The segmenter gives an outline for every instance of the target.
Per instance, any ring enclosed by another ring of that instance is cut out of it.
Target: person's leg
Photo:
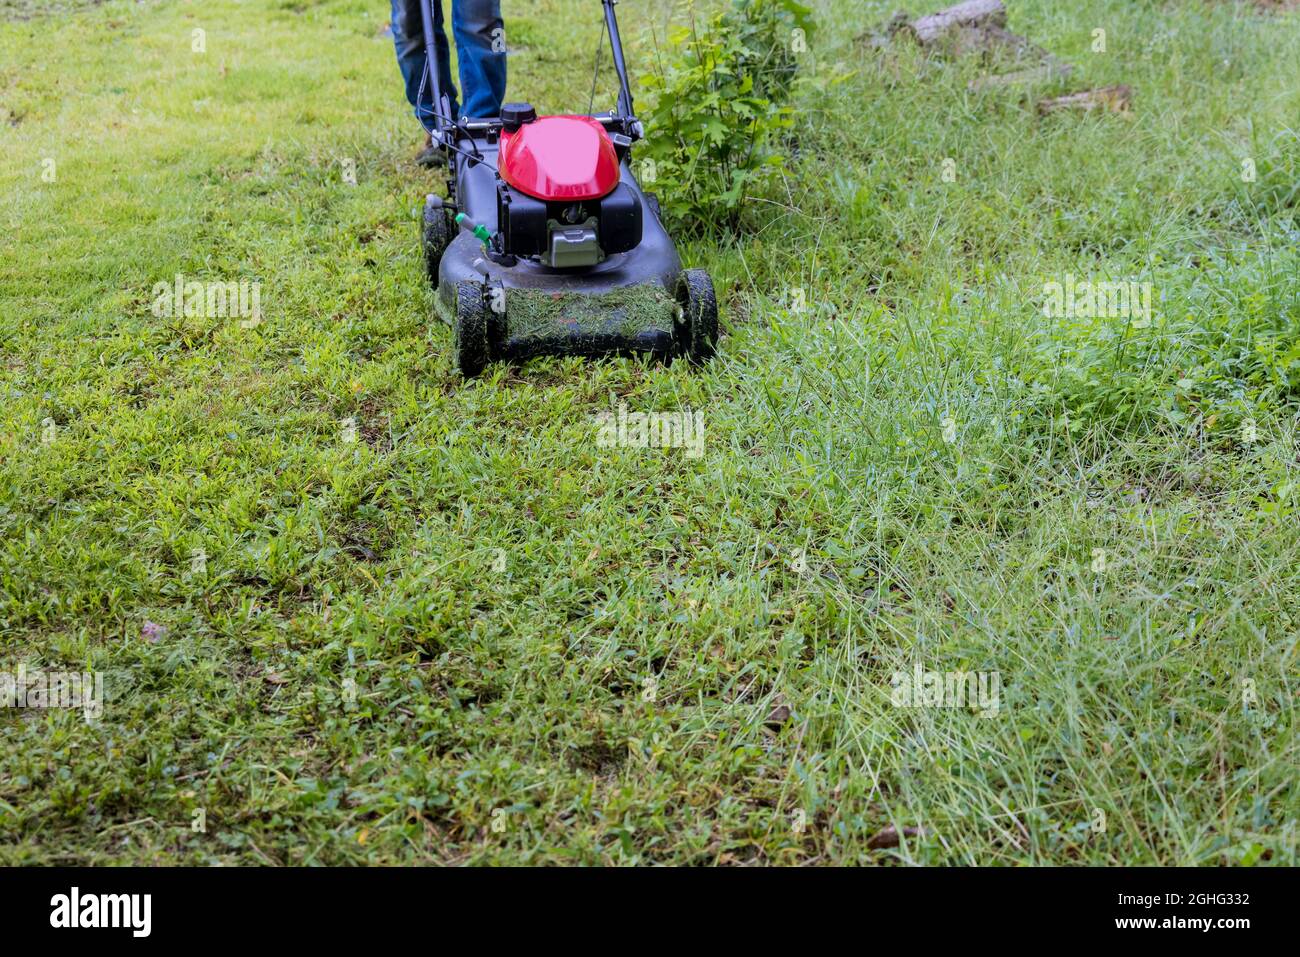
[[[391,0],[391,25],[399,67],[403,75],[407,97],[415,111],[415,115],[426,125],[432,125],[433,102],[431,85],[424,77],[427,61],[420,0]],[[451,100],[453,117],[457,112],[457,90],[451,79],[450,50],[444,26],[442,0],[431,0],[434,18],[435,36],[440,62],[440,78],[445,92]]]
[[[498,117],[505,95],[507,73],[504,23],[501,16],[500,0],[453,0],[452,22],[458,55],[461,85],[465,95],[465,114],[473,118]]]

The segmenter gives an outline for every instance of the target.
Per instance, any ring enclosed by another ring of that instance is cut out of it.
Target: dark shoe
[[[416,155],[415,161],[418,165],[426,168],[435,166],[438,162],[439,158],[439,149],[434,145],[432,134],[428,134],[423,149]]]

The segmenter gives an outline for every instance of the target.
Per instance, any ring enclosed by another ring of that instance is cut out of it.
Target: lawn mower
[[[464,376],[476,376],[492,361],[518,361],[541,355],[651,354],[668,361],[681,356],[699,364],[713,356],[717,338],[717,306],[711,279],[703,269],[684,270],[674,245],[661,222],[657,198],[642,191],[629,166],[633,144],[644,134],[635,114],[613,0],[601,0],[619,89],[615,109],[604,114],[539,116],[528,103],[506,103],[498,118],[453,117],[449,97],[441,87],[430,0],[421,0],[428,63],[426,77],[434,103],[431,134],[446,164],[447,198],[428,195],[423,213],[422,250],[428,278],[437,291],[438,310],[453,328],[456,365]]]

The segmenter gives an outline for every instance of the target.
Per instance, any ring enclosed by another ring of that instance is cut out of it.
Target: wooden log
[[[966,0],[939,12],[913,20],[905,28],[923,47],[942,41],[954,32],[989,27],[1006,28],[1006,10],[1002,0]]]
[[[1069,94],[1040,101],[1036,107],[1040,115],[1071,109],[1086,111],[1100,110],[1117,113],[1129,113],[1132,108],[1132,89],[1127,85],[1119,85]]]

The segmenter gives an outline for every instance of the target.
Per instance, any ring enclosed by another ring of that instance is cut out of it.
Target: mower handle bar
[[[602,0],[604,7],[606,23],[610,38],[612,54],[620,86],[619,98],[617,105],[619,113],[630,123],[635,121],[633,103],[624,55],[615,10],[618,0]]]
[[[426,67],[434,105],[434,129],[442,134],[461,125],[450,114],[450,102],[441,86],[440,64],[433,26],[432,0],[421,0],[420,6],[426,47]],[[616,114],[611,114],[611,121],[623,120],[630,128],[635,122],[634,107],[615,9],[618,0],[602,0],[606,25],[610,38],[612,54],[620,88]],[[470,127],[477,125],[471,121]],[[598,120],[605,121],[601,115]]]

